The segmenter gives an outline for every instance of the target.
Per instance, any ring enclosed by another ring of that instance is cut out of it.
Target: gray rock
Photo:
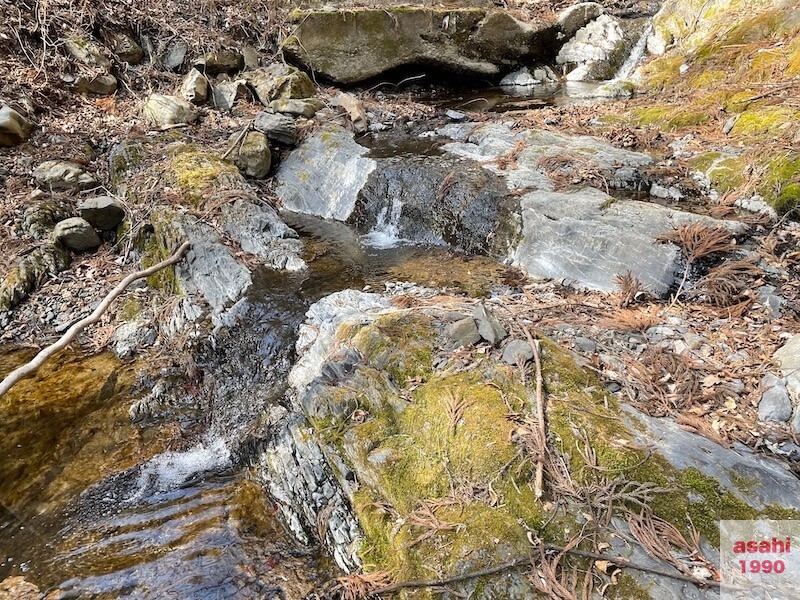
[[[36,167],[32,174],[37,183],[41,188],[56,191],[76,191],[90,189],[98,186],[99,182],[94,176],[88,173],[78,164],[70,161],[48,160]]]
[[[577,337],[572,340],[576,347],[577,347],[582,351],[587,354],[596,354],[598,346],[596,342],[587,338],[581,337]]]
[[[315,92],[315,86],[307,74],[294,67],[279,63],[268,67],[246,72],[242,76],[255,91],[260,102],[265,106],[269,106],[272,101],[282,98],[293,99],[302,99],[312,97]]]
[[[290,146],[294,146],[296,142],[297,127],[293,118],[286,115],[267,112],[260,112],[256,117],[254,124],[255,129],[267,135],[268,138],[278,143]]]
[[[151,124],[163,128],[168,128],[177,125],[191,123],[197,119],[198,115],[188,102],[175,96],[159,94],[152,94],[146,101],[142,109],[145,120]]]
[[[800,334],[796,334],[789,339],[778,351],[776,351],[774,357],[780,364],[782,374],[786,381],[789,392],[793,395],[795,399],[800,399]]]
[[[497,345],[508,336],[507,332],[497,318],[481,303],[476,306],[473,312],[473,317],[477,325],[478,331],[482,338],[493,345]]]
[[[451,349],[473,346],[482,340],[475,321],[472,317],[467,317],[446,325],[445,334],[447,341],[446,346]]]
[[[209,84],[207,79],[198,69],[192,68],[183,79],[177,95],[184,100],[196,104],[201,104],[207,100]]]
[[[318,100],[314,99],[299,100],[299,99],[280,98],[269,103],[269,106],[274,112],[291,114],[305,117],[311,119],[317,111],[321,109],[322,105]]]
[[[268,137],[263,133],[257,131],[245,133],[245,137],[241,140],[238,132],[231,135],[228,141],[228,148],[231,152],[230,156],[232,161],[242,173],[250,177],[261,179],[268,175],[271,165],[271,154]]]
[[[424,64],[462,75],[493,76],[518,64],[543,58],[554,42],[557,29],[554,20],[544,19],[534,22],[519,21],[506,12],[481,8],[403,7],[382,6],[360,9],[294,11],[292,15],[295,24],[292,34],[284,42],[283,51],[291,58],[318,74],[339,83],[356,83],[400,67]]]
[[[593,187],[572,192],[533,192],[522,197],[523,238],[513,255],[514,263],[525,269],[530,277],[573,281],[587,288],[610,292],[617,288],[614,281],[617,274],[629,271],[655,295],[661,296],[667,293],[679,270],[680,252],[676,245],[656,242],[656,237],[686,223],[701,222],[728,227],[729,223],[663,207],[655,204],[633,201],[617,201]]]
[[[800,404],[794,407],[793,413],[791,421],[791,425],[792,431],[796,433],[800,433]]]
[[[155,342],[156,336],[156,332],[151,328],[145,326],[146,324],[142,322],[126,322],[117,327],[112,335],[112,346],[115,354],[121,359],[126,359],[131,357],[142,349],[151,345]]]
[[[28,207],[25,211],[23,219],[23,227],[28,234],[35,239],[39,240],[47,238],[57,222],[61,221],[70,217],[71,213],[70,207],[58,200],[44,200]]]
[[[117,89],[118,84],[116,78],[112,75],[106,73],[97,75],[93,77],[85,76],[80,76],[76,78],[71,76],[65,76],[63,81],[75,91],[84,94],[91,94],[105,96],[112,95]]]
[[[723,127],[722,132],[725,135],[727,135],[731,132],[734,127],[736,123],[736,117],[730,117],[726,122]]]
[[[222,207],[223,225],[226,231],[239,245],[244,251],[258,257],[270,268],[294,271],[303,269],[307,266],[299,256],[303,248],[296,232],[285,224],[271,207],[243,199],[238,199],[232,203],[227,203]]]
[[[178,39],[168,45],[166,49],[160,57],[161,62],[167,71],[178,71],[185,61],[188,50],[188,45],[182,40]]]
[[[534,76],[527,67],[524,67],[503,77],[500,83],[501,86],[508,87],[526,87],[541,84],[542,80],[535,78]]]
[[[79,217],[73,217],[59,222],[56,225],[53,232],[53,239],[62,244],[65,248],[79,252],[96,248],[102,243],[94,228],[85,220]]]
[[[15,110],[7,105],[3,105],[0,109],[0,146],[8,147],[17,145],[23,142],[29,138],[33,130],[33,125],[30,121]]]
[[[353,212],[359,193],[376,165],[376,161],[363,157],[370,151],[355,142],[351,134],[339,126],[327,126],[305,141],[282,162],[275,175],[277,186],[275,191],[285,208],[294,211],[345,222]]]
[[[584,27],[590,22],[602,15],[605,11],[603,6],[595,2],[582,2],[571,6],[562,11],[558,17],[557,21],[563,38],[567,39],[572,37],[576,32]]]
[[[766,374],[761,383],[763,391],[758,407],[759,420],[767,422],[785,422],[789,420],[792,414],[792,403],[788,393],[785,381],[771,374]]]
[[[99,68],[107,71],[112,67],[111,62],[99,48],[96,44],[79,34],[74,34],[67,37],[63,42],[63,46],[68,53],[74,58],[80,62],[91,67]]]
[[[454,121],[461,121],[466,119],[466,114],[462,112],[449,109],[445,111],[445,115],[450,119]]]
[[[69,255],[57,244],[48,243],[37,248],[22,258],[9,272],[4,279],[0,281],[0,311],[6,311],[24,301],[35,290],[39,283],[49,277],[67,269],[70,263]]]
[[[631,46],[618,20],[610,15],[603,14],[576,32],[575,36],[562,47],[556,59],[557,64],[575,65],[574,69],[566,76],[568,81],[586,81],[611,79],[626,57],[626,52]]]
[[[217,52],[209,53],[196,61],[194,67],[208,75],[215,75],[225,73],[231,74],[240,71],[244,68],[244,56],[237,51],[228,49]]]
[[[249,92],[244,80],[237,80],[226,82],[218,83],[212,86],[212,98],[214,106],[222,110],[230,110],[240,98],[246,97]]]
[[[94,227],[102,231],[112,231],[125,219],[125,208],[123,204],[115,198],[107,196],[99,196],[86,199],[79,207],[79,212],[80,216]]]
[[[132,36],[125,32],[113,32],[108,35],[107,40],[109,46],[112,51],[120,61],[135,65],[141,63],[144,57],[143,49],[139,45]]]
[[[515,365],[527,362],[534,358],[534,352],[530,345],[527,341],[519,340],[511,340],[505,347],[503,351],[502,358],[503,362],[510,365]]]
[[[775,293],[777,290],[776,286],[766,285],[758,288],[759,302],[764,306],[768,313],[773,318],[779,318],[783,313],[783,308],[786,302],[785,298]]]

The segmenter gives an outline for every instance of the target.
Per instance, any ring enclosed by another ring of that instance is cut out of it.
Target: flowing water
[[[294,355],[296,332],[309,305],[326,294],[349,287],[381,290],[385,281],[408,281],[460,289],[482,296],[514,274],[489,259],[460,256],[441,248],[414,246],[374,247],[347,225],[287,213],[286,220],[304,239],[310,270],[300,273],[257,272],[249,296],[232,311],[231,326],[216,336],[216,347],[198,355],[196,368],[203,373],[201,391],[191,381],[173,392],[174,402],[155,410],[150,417],[132,423],[128,409],[153,383],[139,374],[155,368],[144,361],[125,365],[109,354],[63,353],[0,401],[0,566],[0,579],[21,573],[44,589],[61,588],[68,597],[115,598],[298,598],[337,573],[333,563],[315,551],[299,547],[280,525],[264,492],[247,477],[251,436],[258,428],[259,417],[270,403],[281,402]],[[15,351],[0,355],[0,375],[30,357],[29,352]]]

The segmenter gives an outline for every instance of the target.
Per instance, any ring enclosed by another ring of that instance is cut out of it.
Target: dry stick
[[[190,242],[185,242],[168,258],[163,261],[144,270],[133,273],[124,278],[102,301],[92,313],[71,326],[58,341],[42,350],[29,362],[21,366],[10,373],[0,382],[0,396],[4,395],[17,383],[25,377],[33,373],[49,358],[67,346],[86,327],[98,321],[101,316],[115,299],[133,282],[146,277],[164,268],[179,262],[190,247]]]
[[[227,151],[221,156],[221,160],[225,160],[234,150],[238,150],[242,144],[245,136],[253,125],[253,121],[251,121],[242,129],[233,143]]]
[[[632,569],[694,584],[700,587],[721,588],[722,584],[716,581],[700,579],[678,573],[638,564],[626,559],[548,544],[543,544],[544,549],[595,560],[603,560],[620,567]],[[383,595],[407,588],[440,587],[449,584],[494,574],[531,564],[533,557],[525,556],[481,570],[468,572],[445,579],[422,581],[410,581],[397,583],[374,590],[372,594]],[[747,589],[725,585],[725,589]]]
[[[540,443],[544,446],[540,450],[541,456],[538,458],[535,477],[535,485],[534,489],[536,499],[542,498],[543,492],[543,481],[544,453],[547,441],[547,436],[545,420],[545,413],[543,391],[543,386],[542,367],[538,341],[534,340],[528,328],[523,326],[524,332],[533,352],[534,356],[536,372],[536,383],[537,415],[538,425],[540,437]]]

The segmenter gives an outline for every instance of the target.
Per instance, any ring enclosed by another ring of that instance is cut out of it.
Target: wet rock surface
[[[372,8],[297,12],[294,18],[298,26],[284,44],[284,50],[291,57],[322,76],[339,83],[359,82],[402,66],[427,64],[442,70],[465,75],[497,75],[502,68],[543,57],[554,40],[556,28],[552,22],[521,22],[506,13],[467,8],[459,9],[398,8],[391,7],[384,9]]]

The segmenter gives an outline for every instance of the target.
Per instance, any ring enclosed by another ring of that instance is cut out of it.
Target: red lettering
[[[746,552],[746,546],[744,541],[735,541],[733,547],[733,551],[735,554],[744,553]]]

